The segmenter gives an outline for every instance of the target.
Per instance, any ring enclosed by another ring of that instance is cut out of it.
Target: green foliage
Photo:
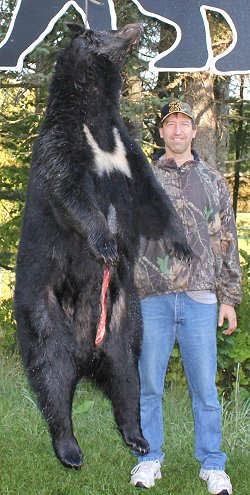
[[[178,343],[176,342],[170,357],[168,368],[165,380],[167,387],[167,388],[172,387],[174,387],[180,385],[185,385],[187,384],[186,380],[182,363],[181,356]]]
[[[219,365],[218,378],[218,385],[221,392],[227,397],[232,397],[235,393],[237,385],[239,383],[242,397],[246,397],[250,392],[250,335],[249,331],[250,311],[250,256],[245,250],[239,250],[243,261],[241,266],[242,276],[243,298],[241,305],[237,308],[238,328],[236,332],[230,336],[224,336],[219,332],[218,349],[218,361]]]
[[[13,307],[13,302],[12,298],[1,300],[0,311],[0,351],[9,353],[16,351],[16,330]]]
[[[218,363],[217,384],[220,395],[221,393],[227,398],[233,398],[239,383],[240,387],[241,398],[245,398],[249,396],[250,388],[250,339],[247,330],[239,330],[230,336],[223,336],[220,329],[218,333]]]
[[[243,260],[243,262],[241,265],[242,280],[243,294],[243,303],[239,306],[238,310],[239,324],[242,331],[244,329],[249,330],[250,314],[250,254],[246,251],[240,248],[240,254]]]

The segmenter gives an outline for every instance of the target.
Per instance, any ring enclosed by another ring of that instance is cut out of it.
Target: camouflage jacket
[[[231,201],[230,191],[225,180],[218,171],[200,159],[197,154],[193,152],[195,159],[187,162],[179,167],[173,159],[155,161],[153,169],[156,177],[172,201],[183,222],[188,242],[193,252],[192,262],[182,261],[166,253],[163,240],[156,241],[143,238],[141,242],[139,258],[135,268],[135,281],[140,297],[144,298],[151,295],[163,294],[186,291],[203,290],[210,290],[216,294],[220,302],[232,305],[240,303],[241,299],[241,281],[236,229]]]

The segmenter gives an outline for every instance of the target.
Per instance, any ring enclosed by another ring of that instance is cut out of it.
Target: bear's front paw
[[[185,238],[184,236],[183,238],[179,240],[172,239],[170,238],[166,239],[165,237],[164,242],[165,248],[168,254],[176,256],[177,258],[181,260],[185,260],[186,262],[190,262],[192,258],[192,251]]]
[[[112,237],[109,238],[101,235],[92,247],[92,251],[94,255],[95,258],[99,261],[108,265],[116,265],[118,261],[118,255],[116,242],[114,238]]]
[[[176,257],[187,262],[190,262],[192,258],[192,251],[186,240],[183,240],[183,242],[174,242],[173,247],[174,255],[175,253]]]

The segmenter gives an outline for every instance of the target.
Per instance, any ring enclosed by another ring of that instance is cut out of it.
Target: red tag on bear
[[[101,297],[101,314],[97,330],[97,332],[95,341],[95,345],[98,345],[103,340],[105,333],[106,324],[107,312],[107,290],[109,285],[110,277],[110,270],[106,265],[104,268],[104,274],[102,286]]]

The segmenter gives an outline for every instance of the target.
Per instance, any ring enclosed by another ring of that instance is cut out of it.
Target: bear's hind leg
[[[103,354],[96,378],[98,384],[111,401],[113,408],[115,419],[119,430],[126,444],[134,450],[143,455],[149,451],[149,447],[148,443],[143,436],[140,425],[140,404],[139,399],[140,395],[139,384],[139,376],[136,364],[129,354],[124,348],[120,354],[116,344],[114,356],[112,353],[112,345],[110,342],[106,345],[111,348]]]
[[[30,383],[36,394],[39,406],[48,424],[55,452],[57,456],[65,467],[79,469],[83,461],[83,455],[73,434],[73,430],[71,414],[73,397],[78,378],[75,354],[76,345],[70,322],[66,319],[65,315],[52,290],[40,290],[40,296],[34,297],[33,293],[26,293],[22,286],[15,289],[15,312],[17,323],[17,332],[21,355]]]
[[[140,390],[139,381],[138,358],[140,349],[141,331],[141,317],[138,299],[134,291],[132,283],[130,279],[130,267],[124,264],[122,273],[123,277],[122,286],[119,287],[119,294],[112,306],[112,312],[110,321],[108,334],[101,345],[98,364],[95,376],[96,381],[109,398],[112,404],[115,418],[118,428],[126,444],[136,451],[143,455],[149,451],[149,447],[148,443],[143,436],[140,423]]]
[[[76,370],[66,349],[58,343],[52,353],[51,344],[47,344],[47,355],[43,354],[43,359],[38,355],[37,359],[33,362],[31,367],[29,367],[28,372],[31,384],[37,394],[38,402],[42,412],[48,424],[52,438],[52,442],[56,455],[65,467],[80,469],[83,462],[83,455],[79,446],[73,434],[72,417],[71,419],[73,397],[76,385]]]

